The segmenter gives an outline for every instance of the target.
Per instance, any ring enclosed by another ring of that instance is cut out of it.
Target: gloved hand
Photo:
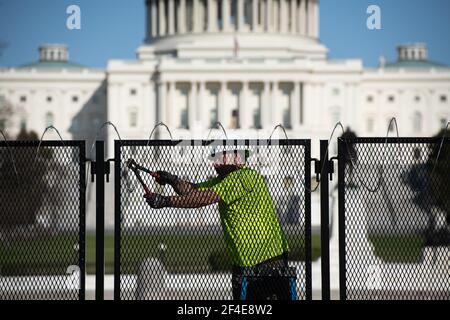
[[[158,176],[156,179],[156,182],[161,185],[169,184],[171,185],[175,183],[178,179],[178,177],[166,171],[158,171],[156,172]]]
[[[145,194],[144,197],[145,198],[147,203],[153,208],[155,209],[159,209],[165,207],[169,207],[170,205],[170,199],[169,197],[154,193],[150,193],[152,194]]]

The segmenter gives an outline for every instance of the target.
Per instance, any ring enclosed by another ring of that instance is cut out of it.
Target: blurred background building
[[[146,138],[154,125],[160,121],[167,123],[175,138],[205,138],[215,122],[220,121],[226,129],[237,129],[241,137],[268,137],[275,125],[282,123],[290,138],[327,138],[334,124],[339,120],[362,136],[385,136],[390,118],[400,118],[401,136],[428,136],[436,133],[450,118],[450,70],[447,66],[428,60],[427,45],[421,43],[398,46],[398,61],[388,62],[381,56],[378,69],[364,69],[361,60],[327,60],[327,46],[319,41],[319,3],[315,0],[150,0],[146,3],[147,21],[145,42],[138,48],[136,60],[109,60],[106,70],[94,69],[71,62],[68,49],[65,45],[46,44],[39,47],[39,61],[17,67],[0,69],[0,102],[2,106],[0,126],[14,136],[23,128],[41,133],[47,125],[54,124],[66,138],[93,140],[96,131],[103,122],[109,120],[116,125],[123,138]],[[115,133],[108,131],[109,151],[110,156]],[[161,130],[158,137],[167,138],[168,134]]]
[[[267,138],[279,122],[286,128],[289,138],[327,139],[336,122],[340,121],[361,136],[385,136],[391,117],[398,117],[401,136],[429,136],[434,134],[450,120],[450,67],[428,60],[427,44],[419,43],[398,46],[398,61],[387,61],[381,57],[379,68],[364,68],[361,59],[335,60],[327,59],[327,46],[319,41],[319,1],[312,0],[147,0],[146,5],[147,20],[144,43],[138,48],[136,60],[109,60],[106,70],[90,68],[72,62],[67,45],[45,44],[39,48],[39,61],[25,65],[0,69],[0,129],[5,129],[12,138],[22,129],[31,130],[41,133],[48,125],[55,125],[65,139],[86,139],[88,150],[101,124],[108,120],[114,123],[123,138],[146,139],[156,123],[163,121],[171,130],[174,138],[206,138],[215,122],[220,121],[227,130],[235,130],[243,138]],[[100,132],[97,139],[108,139],[108,157],[113,157],[113,142],[118,136],[109,128]],[[167,131],[157,130],[155,138],[169,138]],[[314,143],[313,156],[318,157],[318,144]],[[390,127],[391,134],[395,135],[395,127]]]

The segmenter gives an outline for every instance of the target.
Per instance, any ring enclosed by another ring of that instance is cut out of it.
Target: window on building
[[[186,4],[186,22],[187,30],[188,32],[193,30],[193,1],[187,1]]]
[[[230,23],[231,25],[236,27],[237,13],[237,4],[238,0],[231,0],[230,19]]]
[[[211,109],[210,114],[210,128],[213,128],[217,122],[218,120],[218,116],[217,107],[216,109],[215,107]]]
[[[440,101],[443,103],[447,102],[447,96],[445,95],[441,95],[440,97]]]
[[[340,92],[339,88],[333,88],[332,91],[332,95],[335,96],[339,96]]]
[[[366,100],[368,103],[372,103],[374,99],[373,100],[373,96],[369,95],[370,96],[367,96]]]
[[[388,102],[392,103],[395,102],[395,97],[393,95],[389,95],[388,98]]]
[[[262,128],[261,123],[261,113],[260,108],[255,108],[257,109],[253,110],[253,127],[256,129],[260,129]]]
[[[80,101],[79,100],[78,96],[72,96],[72,102],[76,103],[76,102]]]
[[[27,129],[27,124],[26,119],[22,118],[20,122],[20,130],[22,131],[26,131]]]
[[[25,95],[21,95],[23,96],[20,96],[20,102],[26,102],[27,101],[27,97]]]
[[[129,117],[129,126],[133,128],[137,127],[137,112],[136,110],[132,110],[131,112],[130,110]]]
[[[370,134],[371,133],[374,131],[374,119],[372,118],[368,118],[367,123],[367,130]]]
[[[51,101],[52,103],[53,99],[51,96],[47,96],[46,101],[50,103]]]
[[[54,116],[52,112],[47,112],[45,118],[45,125],[46,127],[51,126],[55,125],[54,124]]]
[[[283,112],[283,126],[286,128],[291,128],[291,124],[290,109],[284,109]]]
[[[417,103],[421,101],[421,97],[419,96],[415,96],[414,101]]]
[[[188,110],[187,108],[183,108],[181,111],[180,127],[184,129],[188,129],[189,128],[188,117]]]
[[[415,112],[413,118],[413,128],[414,132],[421,132],[422,130],[422,116],[420,112]]]
[[[331,113],[331,119],[330,117],[331,123],[331,127],[334,127],[338,121],[339,122],[341,120],[340,118],[340,114],[339,107],[333,107]]]
[[[218,0],[217,3],[217,7],[216,5],[217,10],[217,14],[218,24],[219,29],[222,29],[223,27],[222,9],[222,0]]]
[[[137,94],[137,90],[135,88],[131,88],[130,91],[130,95],[135,96]]]
[[[231,128],[233,129],[237,129],[239,126],[239,111],[238,109],[234,109],[232,110],[231,119]]]
[[[252,6],[252,1],[245,1],[244,4],[244,23],[248,25],[251,24]]]
[[[445,129],[448,122],[446,118],[441,118],[440,121],[440,127],[443,129]]]

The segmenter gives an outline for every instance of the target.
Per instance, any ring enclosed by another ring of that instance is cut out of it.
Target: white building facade
[[[115,124],[123,138],[146,139],[156,123],[163,122],[171,129],[174,138],[206,138],[213,124],[218,121],[228,130],[236,130],[242,138],[267,138],[277,124],[283,124],[290,138],[324,139],[328,137],[336,122],[340,121],[361,136],[385,136],[390,118],[397,117],[401,136],[427,136],[435,134],[450,120],[450,67],[428,61],[426,46],[420,43],[398,47],[398,61],[393,63],[380,62],[380,67],[373,69],[364,69],[361,60],[327,60],[327,49],[319,40],[319,3],[314,0],[149,0],[146,4],[147,15],[146,40],[137,50],[137,60],[109,60],[106,70],[97,70],[70,63],[67,47],[63,45],[44,45],[39,50],[39,62],[19,67],[0,69],[0,104],[12,107],[14,115],[1,118],[0,126],[12,137],[23,127],[40,133],[50,124],[56,125],[65,139],[87,139],[89,143],[94,139],[96,131],[105,120]],[[108,128],[108,154],[112,155],[113,140],[117,138],[112,128]],[[158,130],[155,138],[168,138],[168,132]],[[313,145],[313,154],[317,153],[318,147]]]

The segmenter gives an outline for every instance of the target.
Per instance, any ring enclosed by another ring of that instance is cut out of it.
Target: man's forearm
[[[195,185],[187,181],[184,181],[179,179],[172,183],[171,184],[171,185],[174,190],[178,195],[182,196],[187,195],[194,190],[195,190]]]

